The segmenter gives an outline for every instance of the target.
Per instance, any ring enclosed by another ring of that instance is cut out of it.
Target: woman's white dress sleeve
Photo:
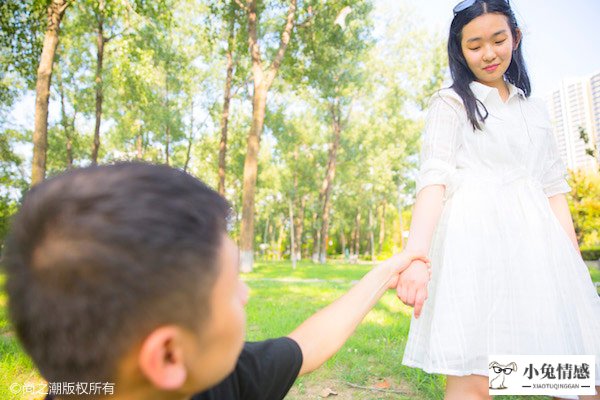
[[[417,194],[425,187],[431,185],[445,185],[447,190],[456,169],[456,154],[459,146],[462,126],[461,110],[455,99],[437,93],[431,98],[422,140],[420,168],[416,181],[416,190]]]

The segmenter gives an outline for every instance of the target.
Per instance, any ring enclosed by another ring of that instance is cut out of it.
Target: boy
[[[245,306],[249,291],[238,275],[238,249],[226,233],[229,205],[222,197],[195,178],[169,167],[137,163],[124,163],[69,171],[36,186],[27,195],[9,236],[5,258],[10,315],[19,338],[52,390],[47,399],[100,397],[107,394],[117,399],[282,399],[298,375],[313,371],[337,351],[388,287],[395,287],[399,272],[417,257],[398,254],[372,270],[345,295],[307,320],[287,337],[244,344]],[[92,385],[99,382],[111,383],[109,392],[89,392]]]

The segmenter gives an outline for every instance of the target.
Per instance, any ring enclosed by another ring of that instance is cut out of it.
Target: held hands
[[[429,268],[429,259],[421,253],[417,253],[410,251],[403,251],[403,252],[395,254],[391,257],[382,263],[382,266],[390,269],[390,278],[388,282],[388,288],[391,289],[396,288],[399,282],[399,278],[403,275],[405,270],[411,266],[413,262],[420,261]]]
[[[398,279],[397,289],[397,294],[401,301],[410,306],[414,306],[414,314],[415,318],[419,318],[424,303],[428,296],[427,285],[431,277],[431,270],[429,264],[419,259],[415,259],[402,273]]]

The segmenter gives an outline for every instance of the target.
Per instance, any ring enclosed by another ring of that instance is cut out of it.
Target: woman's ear
[[[183,338],[180,328],[173,326],[158,327],[148,335],[144,341],[141,347],[138,358],[139,366],[144,376],[157,388],[163,390],[176,390],[182,387],[186,381],[187,375],[187,369],[184,361]]]
[[[516,28],[516,37],[514,38],[513,51],[516,51],[518,48],[520,44],[522,37],[522,33],[520,29],[518,28]]]

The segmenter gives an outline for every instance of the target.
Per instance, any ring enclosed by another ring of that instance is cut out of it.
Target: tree
[[[17,211],[20,197],[27,187],[23,165],[23,161],[19,155],[15,151],[16,144],[24,142],[25,136],[17,131],[10,129],[1,132],[0,137],[0,254],[12,215]]]
[[[600,175],[591,171],[579,170],[569,172],[569,183],[572,190],[567,196],[573,220],[578,241],[581,246],[591,247],[600,245],[600,235],[598,231],[598,226],[600,226]]]
[[[370,18],[371,6],[370,1],[354,0],[349,7],[348,2],[335,1],[324,4],[315,4],[313,9],[314,15],[309,25],[298,32],[299,40],[302,44],[302,48],[298,49],[295,63],[300,65],[296,74],[306,78],[305,83],[317,99],[317,106],[331,130],[326,168],[319,192],[319,216],[316,220],[315,230],[317,239],[313,245],[314,258],[323,264],[326,259],[331,207],[331,200],[342,133],[346,126],[352,107],[353,98],[360,97],[360,88],[364,70],[364,59],[372,43]]]
[[[223,93],[223,103],[221,111],[220,122],[219,162],[218,171],[219,180],[218,185],[218,191],[221,195],[225,196],[227,148],[231,99],[242,86],[243,82],[237,82],[237,89],[234,88],[235,84],[234,80],[237,74],[239,79],[245,80],[245,68],[240,68],[240,63],[239,56],[242,52],[241,45],[247,37],[241,30],[242,26],[240,24],[243,20],[244,15],[240,15],[240,8],[232,1],[226,1],[224,7],[214,10],[222,16],[222,20],[226,28],[226,43],[224,53],[226,59],[224,88]]]
[[[260,138],[263,129],[267,97],[268,92],[278,72],[286,52],[287,47],[290,42],[296,16],[297,0],[290,0],[285,24],[281,32],[278,49],[270,63],[264,61],[259,41],[260,13],[263,9],[263,4],[260,8],[257,0],[248,0],[244,3],[240,0],[235,1],[246,13],[248,25],[250,55],[252,60],[253,85],[254,89],[252,103],[252,122],[247,141],[247,153],[244,167],[242,213],[240,241],[240,259],[241,271],[248,272],[252,270],[253,264],[254,232],[254,203],[258,165],[258,157]]]
[[[37,72],[36,91],[36,98],[33,139],[32,179],[32,185],[39,183],[44,179],[46,171],[46,162],[48,122],[48,109],[52,71],[54,59],[59,38],[60,24],[66,9],[70,3],[68,0],[51,0],[47,9],[48,23],[44,39],[41,57]]]

